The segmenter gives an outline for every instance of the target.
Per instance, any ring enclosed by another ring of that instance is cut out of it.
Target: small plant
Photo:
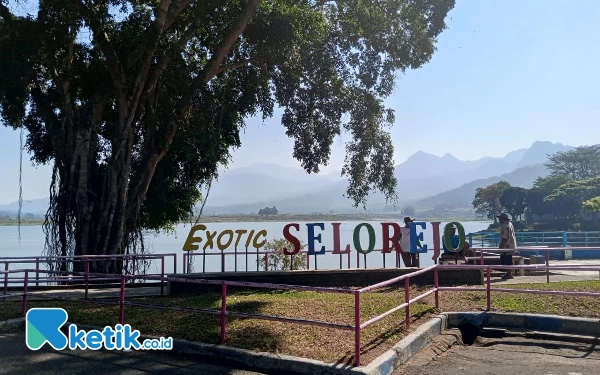
[[[272,240],[266,243],[263,250],[268,253],[264,255],[257,261],[264,269],[268,265],[268,271],[291,270],[298,270],[307,269],[306,262],[307,264],[307,254],[301,252],[294,255],[285,255],[283,249],[285,248],[289,250],[294,248],[293,244],[289,241],[283,238]],[[306,244],[300,243],[301,251],[303,251]]]

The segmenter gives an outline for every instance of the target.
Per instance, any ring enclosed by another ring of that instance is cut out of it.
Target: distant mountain
[[[503,157],[486,157],[475,160],[461,160],[450,154],[439,156],[420,151],[412,155],[405,161],[395,167],[395,175],[398,181],[397,192],[399,198],[398,207],[417,202],[422,207],[442,202],[451,203],[468,203],[472,201],[475,189],[497,181],[504,178],[518,186],[529,186],[537,176],[548,174],[542,164],[546,161],[548,154],[574,149],[572,147],[557,143],[539,141],[532,144],[529,148],[510,151]],[[244,213],[257,212],[260,208],[276,206],[280,213],[327,213],[332,211],[342,213],[357,212],[351,201],[344,197],[348,181],[337,172],[326,174],[307,174],[302,169],[286,167],[271,163],[260,163],[221,171],[218,179],[213,182],[209,198],[205,209],[205,213]],[[47,199],[24,204],[23,212],[45,213],[48,203]],[[381,193],[374,193],[368,200],[368,210],[381,210],[385,205],[385,199]],[[0,211],[16,211],[17,204],[13,203],[9,205],[0,206]]]
[[[564,145],[561,143],[557,143],[538,141],[533,143],[531,147],[527,150],[520,161],[519,160],[518,166],[521,167],[529,165],[546,163],[549,155],[554,153],[561,152],[569,151],[574,149],[574,147]]]
[[[40,198],[42,199],[23,200],[22,211],[23,214],[27,213],[31,213],[37,215],[42,215],[46,213],[48,209],[49,205],[49,198]],[[3,205],[0,205],[0,211],[14,213],[18,212],[18,201],[16,201],[11,203]]]
[[[470,206],[474,198],[475,194],[477,188],[482,188],[494,183],[501,181],[506,181],[512,185],[525,188],[531,188],[538,177],[545,177],[549,175],[549,172],[543,163],[531,166],[523,167],[507,174],[489,178],[476,180],[465,184],[458,188],[424,199],[416,201],[413,205],[418,209],[424,210],[432,208],[438,205]]]
[[[404,202],[429,197],[461,186],[466,182],[489,178],[509,173],[520,167],[529,166],[544,163],[547,159],[548,154],[552,154],[560,151],[567,151],[574,148],[560,143],[542,142],[534,142],[530,148],[512,151],[500,158],[485,157],[477,160],[469,161],[462,161],[449,154],[440,157],[420,151],[414,154],[405,161],[395,167],[395,174],[398,181],[398,194]],[[376,194],[371,200],[376,204],[380,204],[383,198],[380,194]]]
[[[274,178],[291,182],[315,182],[315,180],[332,181],[340,181],[339,173],[326,175],[322,174],[315,175],[306,173],[303,169],[297,168],[286,167],[271,163],[257,163],[249,166],[234,168],[221,172],[221,176],[236,176],[250,174],[259,174]]]
[[[284,167],[274,164],[267,164],[261,163],[246,167],[233,169],[221,172],[219,178],[213,182],[207,204],[212,207],[217,206],[246,204],[295,197],[313,192],[327,190],[340,185],[341,179],[326,175],[310,175],[300,169]]]

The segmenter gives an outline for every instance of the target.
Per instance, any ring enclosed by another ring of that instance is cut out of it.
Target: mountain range
[[[528,148],[514,150],[499,158],[486,157],[472,161],[460,160],[450,154],[439,156],[420,151],[412,155],[404,162],[395,167],[395,175],[398,181],[397,191],[399,199],[399,207],[412,204],[418,209],[426,209],[442,203],[469,205],[473,198],[475,189],[505,179],[515,186],[530,187],[538,176],[546,176],[548,172],[544,166],[548,155],[573,149],[573,147],[557,143],[537,141]],[[283,187],[273,181],[278,178],[283,179],[282,167],[269,164],[262,164],[244,168],[233,169],[223,173],[218,184],[213,185],[210,196],[205,208],[205,214],[244,214],[256,212],[261,208],[276,206],[281,213],[328,213],[333,212],[348,213],[357,211],[343,195],[348,181],[337,174],[324,175],[307,175],[300,169],[285,168],[287,185]],[[373,194],[368,201],[367,212],[381,212],[394,208],[386,207],[384,197],[380,194]],[[228,197],[234,195],[249,197],[253,196],[257,199],[245,199],[245,203],[241,204],[226,203]],[[264,182],[246,178],[250,173],[263,176]],[[297,193],[284,196],[280,192],[293,190]],[[239,193],[235,194],[232,190],[237,185]],[[261,199],[270,195],[272,199]]]
[[[470,161],[460,160],[449,153],[439,157],[419,150],[404,162],[395,166],[395,175],[398,181],[397,191],[399,200],[397,208],[411,204],[418,210],[427,210],[439,205],[460,206],[469,206],[477,187],[483,187],[503,179],[515,186],[530,187],[538,176],[546,176],[548,172],[544,165],[549,154],[573,149],[573,147],[557,143],[536,141],[530,147],[509,152],[503,157],[486,157]],[[349,200],[343,196],[348,182],[339,172],[323,175],[306,174],[302,169],[286,167],[275,164],[262,163],[223,171],[213,183],[204,214],[256,214],[260,208],[276,206],[280,213],[351,213],[363,210],[354,208]],[[373,194],[368,201],[367,211],[373,213],[383,212],[394,209],[385,205],[385,198],[380,194]],[[47,199],[24,201],[23,211],[41,215],[46,211]],[[0,211],[16,211],[18,204],[12,203],[8,205],[0,205]]]

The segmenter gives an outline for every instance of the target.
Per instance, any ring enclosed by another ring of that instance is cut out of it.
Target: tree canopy
[[[393,172],[393,148],[388,129],[394,122],[394,112],[382,103],[393,91],[396,73],[422,66],[431,59],[438,36],[445,28],[445,17],[454,5],[454,0],[313,1],[281,0],[196,1],[192,0],[68,0],[22,1],[0,0],[0,111],[4,125],[28,129],[27,148],[35,163],[53,163],[54,169],[47,226],[49,255],[113,254],[126,251],[143,228],[159,229],[185,219],[193,205],[201,198],[197,187],[216,177],[218,165],[228,163],[230,149],[240,145],[239,133],[250,116],[272,117],[276,105],[283,109],[282,124],[294,142],[293,155],[308,173],[317,173],[329,160],[333,139],[342,132],[350,133],[343,172],[349,181],[346,194],[358,207],[374,189],[384,192],[387,199],[394,199],[396,182]],[[21,9],[35,9],[30,16]]]
[[[600,212],[600,196],[599,196],[586,200],[583,204],[583,208],[590,211],[595,212]]]
[[[497,216],[504,210],[500,200],[505,190],[509,189],[511,186],[507,181],[499,181],[498,183],[492,184],[484,188],[477,188],[475,197],[472,203],[477,213],[490,219],[497,220]]]
[[[574,181],[590,179],[600,175],[600,145],[593,145],[591,146],[582,146],[566,152],[559,152],[549,156],[547,166],[550,170],[552,176],[562,176]]]
[[[570,181],[561,185],[557,188],[551,194],[544,198],[544,202],[548,202],[552,205],[554,213],[561,217],[569,218],[577,216],[581,214],[581,210],[584,202],[597,196],[600,195],[600,177],[577,181]]]
[[[506,209],[514,219],[524,213],[527,206],[526,200],[527,198],[527,189],[519,187],[513,187],[511,186],[503,191],[499,201],[502,207]]]

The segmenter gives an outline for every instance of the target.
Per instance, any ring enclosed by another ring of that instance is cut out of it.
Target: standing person
[[[401,228],[400,242],[401,250],[401,254],[405,267],[419,267],[419,258],[417,253],[410,253],[411,245],[410,223],[414,221],[410,216],[404,218],[404,222],[405,226]],[[417,237],[417,245],[420,250],[422,246],[419,239]]]
[[[500,230],[500,240],[499,249],[516,249],[517,245],[516,237],[514,227],[511,221],[511,217],[507,213],[503,213],[497,216],[501,225]],[[506,265],[513,266],[512,258],[515,251],[512,252],[507,252],[500,255],[501,264]],[[511,270],[508,270],[502,279],[514,279],[514,277]]]

